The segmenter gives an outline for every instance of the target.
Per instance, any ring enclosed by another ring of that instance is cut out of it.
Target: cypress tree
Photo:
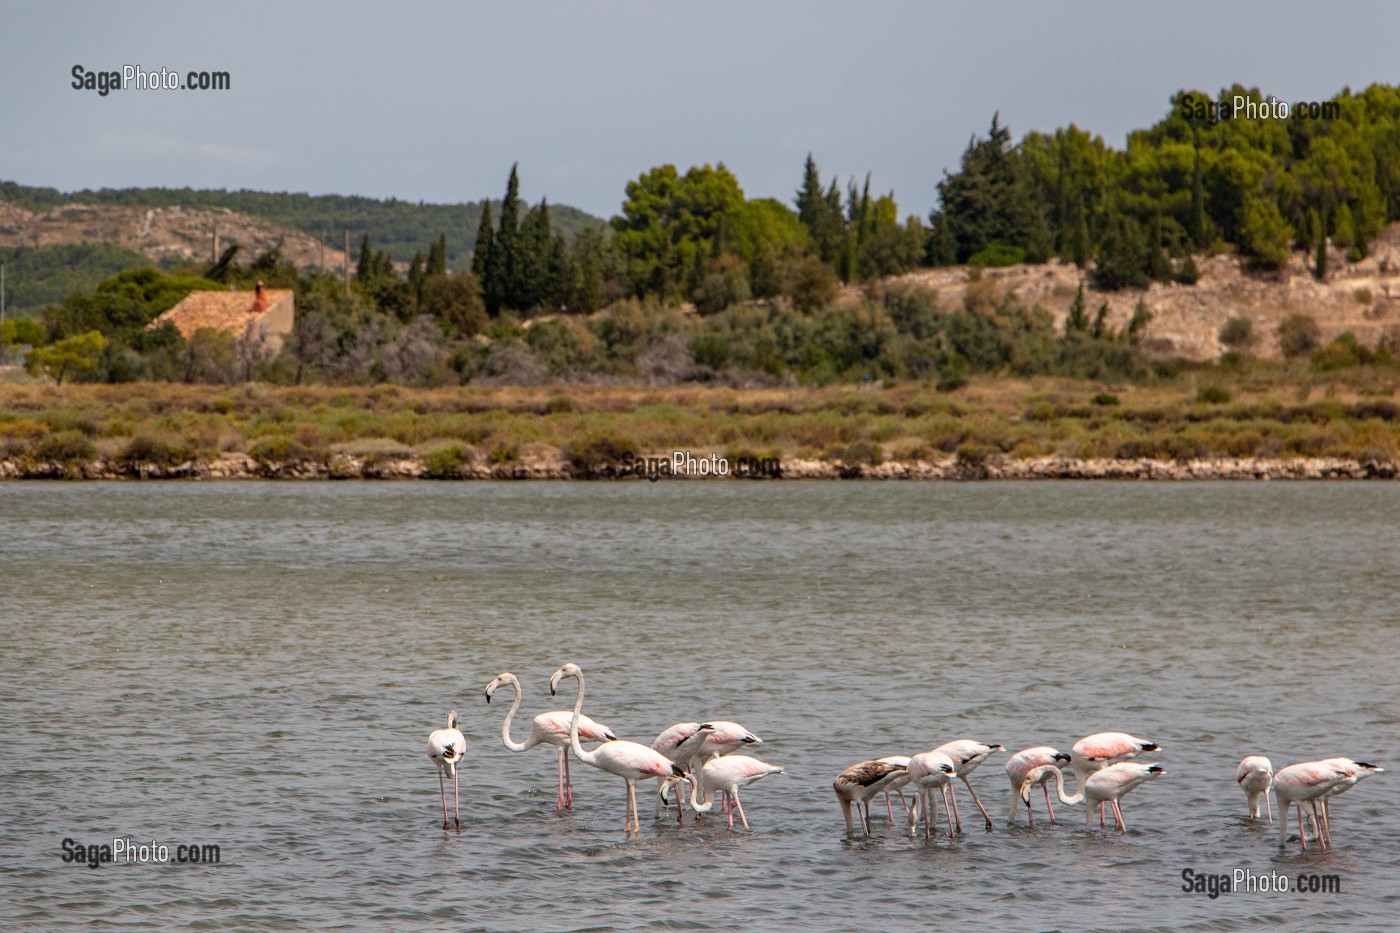
[[[356,279],[367,280],[371,275],[373,271],[374,256],[371,247],[369,235],[365,233],[362,239],[356,270]]]
[[[1081,281],[1078,287],[1075,299],[1072,303],[1065,321],[1065,336],[1075,333],[1082,333],[1087,329],[1089,324],[1087,315],[1083,282]]]
[[[1314,214],[1317,219],[1315,230],[1317,234],[1317,249],[1314,268],[1314,276],[1320,281],[1325,281],[1328,274],[1327,233],[1326,223],[1319,215]]]
[[[1159,210],[1154,216],[1149,246],[1148,267],[1148,274],[1153,281],[1164,282],[1170,281],[1172,277],[1172,269],[1165,253],[1162,216]]]
[[[425,274],[427,276],[442,275],[446,274],[446,234],[432,242],[427,259]]]
[[[493,224],[490,201],[484,202],[473,251],[471,270],[480,280],[484,280],[488,262],[488,258],[493,248]]]
[[[422,299],[423,283],[425,278],[424,263],[424,257],[421,251],[417,251],[412,259],[408,272],[408,281],[414,293],[415,304],[421,304]]]
[[[1208,227],[1206,215],[1199,141],[1193,130],[1194,154],[1189,222],[1188,232],[1193,243],[1198,250],[1208,248]]]

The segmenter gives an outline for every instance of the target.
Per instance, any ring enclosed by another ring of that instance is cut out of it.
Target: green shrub
[[[96,455],[95,447],[85,434],[76,430],[68,430],[45,435],[33,448],[33,454],[36,459],[43,461],[52,461],[64,463],[92,460]]]
[[[1219,385],[1206,385],[1199,388],[1196,395],[1197,403],[1214,404],[1223,404],[1229,402],[1232,396],[1228,389]]]
[[[1108,392],[1099,392],[1092,396],[1090,400],[1091,403],[1098,406],[1118,406],[1120,402],[1119,398],[1116,394]]]
[[[518,446],[512,443],[504,442],[498,442],[491,447],[488,456],[488,462],[495,467],[513,463],[519,460],[520,454]]]
[[[125,463],[146,463],[167,467],[172,467],[192,459],[194,453],[182,442],[157,435],[141,434],[134,437],[121,453],[120,458]]]
[[[1252,319],[1242,316],[1238,316],[1229,318],[1219,331],[1219,339],[1225,346],[1237,349],[1245,348],[1252,343],[1254,338]]]
[[[838,458],[845,464],[878,465],[883,462],[883,450],[879,444],[866,440],[858,440],[840,450]]]
[[[595,476],[609,467],[616,467],[624,460],[633,459],[638,455],[639,447],[633,440],[611,432],[594,433],[584,439],[567,443],[562,452],[576,475],[587,477]]]
[[[443,479],[461,477],[462,467],[470,461],[471,450],[464,444],[454,442],[441,445],[429,451],[424,457],[423,461],[426,474],[432,478]]]
[[[967,264],[971,266],[987,268],[1005,267],[1025,263],[1027,252],[1024,248],[1012,246],[999,242],[994,242],[969,257]]]
[[[1281,352],[1287,358],[1291,359],[1307,355],[1319,345],[1320,331],[1318,324],[1311,316],[1304,314],[1293,314],[1284,319],[1279,326],[1278,335]]]
[[[248,452],[253,459],[264,465],[305,462],[313,459],[312,453],[307,447],[290,435],[281,434],[266,436],[255,442]]]
[[[958,446],[956,452],[956,461],[958,466],[963,468],[980,469],[984,467],[990,458],[991,453],[989,449],[983,445],[972,441],[968,441]]]

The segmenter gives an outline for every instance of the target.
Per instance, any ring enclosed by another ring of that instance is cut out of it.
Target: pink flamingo
[[[853,830],[851,807],[855,805],[857,814],[861,819],[863,833],[869,835],[869,822],[868,801],[879,793],[894,780],[906,774],[908,770],[907,766],[874,760],[869,760],[852,765],[839,774],[833,783],[846,823],[848,836]]]
[[[715,726],[710,723],[685,722],[674,725],[665,730],[651,743],[651,747],[684,769],[689,770],[690,763],[700,749],[704,733],[713,733]],[[657,787],[655,816],[659,817],[663,806],[667,804],[666,791],[675,782],[667,779],[660,779]],[[682,800],[677,799],[678,821],[683,821]]]
[[[965,785],[985,819],[987,831],[991,831],[993,824],[989,815],[967,779],[970,774],[993,752],[1004,749],[1000,744],[986,744],[969,739],[963,739],[946,743],[934,749],[954,760],[956,775]],[[962,831],[957,806],[955,790],[950,786],[949,790],[952,800],[953,817],[959,833]]]
[[[1160,764],[1145,764],[1130,761],[1116,763],[1090,774],[1075,795],[1065,795],[1063,784],[1063,773],[1056,763],[1030,769],[1020,791],[1021,800],[1029,806],[1030,788],[1048,775],[1057,782],[1057,794],[1064,803],[1072,804],[1085,801],[1086,831],[1092,831],[1092,819],[1094,808],[1106,805],[1111,806],[1115,817],[1115,827],[1120,831],[1126,831],[1126,824],[1123,818],[1120,803],[1122,797],[1145,782],[1165,774],[1165,770]]]
[[[1130,760],[1145,752],[1161,751],[1161,745],[1124,733],[1106,732],[1089,735],[1072,745],[1070,764],[1081,790],[1090,774],[1114,764]],[[1104,806],[1101,802],[1099,808],[1101,828],[1104,824]]]
[[[1330,799],[1354,787],[1360,780],[1378,773],[1383,773],[1385,769],[1365,762],[1359,762],[1345,758],[1324,759],[1321,763],[1332,765],[1349,775],[1349,779],[1337,785],[1320,798],[1320,806],[1323,823],[1323,832],[1330,847]]]
[[[577,694],[570,725],[570,743],[575,756],[586,764],[623,778],[626,784],[628,813],[625,823],[625,832],[640,831],[640,822],[637,810],[635,784],[637,780],[656,777],[683,776],[685,772],[662,754],[647,746],[635,742],[620,740],[605,742],[592,752],[587,751],[580,742],[579,732],[585,688],[583,671],[576,664],[566,663],[550,677],[550,695],[555,695],[560,681],[569,676],[577,681]]]
[[[560,811],[572,808],[572,791],[568,757],[570,712],[561,710],[540,713],[532,719],[529,733],[523,743],[513,741],[510,732],[511,724],[522,702],[521,687],[517,677],[513,673],[503,672],[485,686],[485,698],[489,705],[495,691],[504,685],[514,688],[514,700],[502,724],[502,740],[505,747],[514,752],[522,752],[542,744],[553,746],[557,751],[559,777],[556,810]],[[610,729],[585,716],[580,716],[580,738],[589,741],[611,741],[617,738]]]
[[[456,828],[460,832],[460,809],[458,787],[457,766],[466,752],[466,741],[464,735],[458,730],[458,713],[454,710],[448,714],[448,724],[446,728],[432,731],[428,737],[427,752],[438,769],[443,813],[443,829],[448,830],[447,810],[445,800],[445,776],[450,776],[454,782],[454,809]]]
[[[698,775],[673,780],[688,780],[691,786],[691,807],[697,813],[711,812],[714,805],[714,792],[723,791],[732,799],[733,804],[728,813],[729,830],[733,829],[734,810],[738,812],[744,829],[749,830],[739,794],[739,788],[747,786],[769,775],[785,773],[783,768],[771,765],[746,755],[730,755],[712,759],[704,764]],[[703,803],[696,798],[698,787],[702,784],[710,790],[710,795]]]
[[[1260,802],[1261,796],[1267,808],[1269,821],[1273,823],[1272,806],[1268,794],[1273,778],[1273,767],[1267,756],[1246,756],[1240,763],[1236,772],[1235,779],[1246,793],[1250,819],[1257,820],[1260,814]]]
[[[1010,781],[1012,793],[1008,818],[1008,825],[1014,825],[1021,800],[1020,789],[1027,775],[1032,769],[1048,765],[1059,767],[1061,763],[1069,762],[1071,756],[1048,746],[1038,746],[1019,751],[1008,760],[1005,766],[1005,771]],[[1038,781],[1044,792],[1050,822],[1055,822],[1054,812],[1049,793],[1048,785],[1053,775],[1046,769]],[[1033,808],[1027,803],[1028,822],[1033,826]]]
[[[694,774],[710,760],[730,754],[741,748],[765,744],[762,740],[737,722],[717,720],[710,720],[711,730],[705,733],[697,750],[694,754],[689,768]],[[721,791],[722,812],[727,812],[729,805],[727,795]],[[709,793],[702,787],[701,795],[708,799]]]
[[[887,806],[887,812],[891,825],[894,822],[890,794],[894,793],[900,796],[906,815],[910,812],[910,806],[901,789],[909,784],[910,779],[907,775],[903,778],[899,778],[887,785],[884,794]],[[910,756],[893,755],[895,756],[885,756],[877,760],[883,762],[908,766],[911,761]]]
[[[1295,763],[1282,769],[1273,776],[1272,788],[1280,809],[1280,826],[1279,845],[1283,848],[1286,844],[1289,805],[1295,805],[1298,811],[1299,835],[1302,850],[1306,851],[1307,828],[1304,822],[1302,803],[1308,802],[1312,811],[1312,821],[1315,838],[1324,850],[1328,847],[1319,810],[1318,800],[1340,785],[1352,780],[1352,774],[1334,764],[1323,761]]]
[[[908,779],[916,788],[915,803],[909,814],[908,828],[910,836],[914,836],[922,807],[925,840],[931,837],[932,827],[936,827],[936,806],[931,796],[935,789],[941,791],[949,828],[949,839],[953,838],[954,822],[949,807],[952,780],[956,775],[955,760],[945,753],[935,750],[915,755],[908,761]]]

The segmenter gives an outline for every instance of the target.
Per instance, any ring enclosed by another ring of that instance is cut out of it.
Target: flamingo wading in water
[[[663,755],[649,747],[635,742],[620,740],[606,742],[590,753],[581,745],[579,734],[582,705],[585,693],[584,673],[576,664],[567,663],[553,673],[549,682],[551,695],[555,695],[560,681],[569,676],[577,681],[577,695],[570,724],[569,740],[575,756],[586,764],[623,778],[626,784],[628,810],[624,830],[640,832],[640,823],[637,808],[635,787],[636,781],[642,779],[684,775],[684,771]]]
[[[946,743],[933,750],[945,754],[954,762],[957,778],[963,782],[984,817],[987,831],[991,831],[993,826],[991,818],[972,787],[967,778],[992,752],[1002,750],[1003,746],[996,744],[989,745],[970,739],[962,739]],[[958,814],[955,790],[950,785],[949,790],[952,801],[953,816],[957,827],[957,832],[961,832],[960,819]]]
[[[1093,812],[1096,806],[1111,805],[1115,818],[1115,827],[1120,831],[1126,831],[1126,824],[1122,816],[1120,801],[1123,796],[1147,781],[1161,776],[1167,772],[1161,765],[1128,761],[1114,764],[1092,773],[1074,795],[1065,795],[1063,784],[1063,773],[1055,763],[1031,769],[1023,783],[1020,792],[1021,800],[1029,806],[1030,788],[1048,775],[1056,781],[1058,795],[1062,802],[1071,804],[1085,802],[1086,831],[1091,831]]]
[[[869,835],[869,814],[868,801],[889,786],[892,782],[908,773],[908,766],[876,760],[869,760],[852,765],[839,774],[833,784],[846,824],[848,835],[853,832],[852,805],[861,819],[863,833]]]
[[[515,752],[523,752],[542,744],[553,746],[557,751],[559,777],[556,810],[572,809],[571,777],[568,762],[569,747],[570,712],[561,710],[540,713],[532,719],[529,733],[523,743],[513,741],[510,734],[511,724],[522,702],[522,691],[517,676],[504,671],[485,686],[485,698],[489,705],[495,691],[504,685],[514,688],[514,699],[502,724],[502,740],[506,748]],[[610,729],[585,716],[580,716],[580,739],[591,741],[611,741],[617,738]]]
[[[956,775],[956,765],[954,759],[942,752],[936,750],[913,756],[909,761],[907,773],[910,781],[917,789],[915,803],[909,814],[908,828],[910,836],[914,836],[922,807],[925,840],[931,837],[932,827],[936,824],[936,807],[931,796],[936,788],[942,793],[944,806],[949,828],[949,839],[953,838],[954,824],[949,805],[951,782]]]
[[[1321,797],[1320,805],[1323,822],[1323,832],[1330,847],[1330,799],[1349,790],[1363,779],[1375,774],[1383,773],[1385,769],[1366,762],[1360,762],[1345,758],[1323,759],[1324,764],[1334,765],[1349,775],[1349,779],[1337,785]]]
[[[769,775],[785,773],[783,768],[765,763],[749,756],[739,755],[730,755],[709,760],[700,770],[701,774],[693,774],[688,778],[672,778],[671,781],[687,780],[691,786],[691,805],[697,814],[708,812],[714,807],[714,793],[721,791],[727,793],[732,802],[728,815],[729,829],[733,829],[734,811],[738,811],[744,830],[749,829],[738,790]],[[702,783],[710,795],[703,803],[696,796],[698,788]]]
[[[1272,808],[1269,793],[1273,778],[1273,767],[1268,757],[1253,755],[1245,757],[1240,763],[1235,774],[1235,779],[1247,795],[1247,801],[1250,819],[1257,820],[1260,815],[1260,802],[1261,796],[1268,811],[1269,822],[1273,823]]]
[[[1059,766],[1070,761],[1071,756],[1048,746],[1037,746],[1017,752],[1006,762],[1005,771],[1011,783],[1011,799],[1007,825],[1014,825],[1021,800],[1021,786],[1032,769],[1048,765]],[[1044,770],[1038,782],[1044,792],[1050,822],[1055,822],[1054,812],[1049,793],[1048,785],[1053,776],[1049,770]],[[1027,801],[1028,822],[1033,826],[1033,809]]]
[[[458,713],[454,710],[448,714],[448,724],[446,728],[432,731],[428,737],[427,752],[438,769],[443,813],[443,830],[448,829],[448,820],[445,799],[445,776],[450,776],[454,783],[454,812],[456,828],[460,831],[460,806],[459,802],[457,768],[466,750],[466,741],[464,735],[458,730]]]
[[[1081,792],[1089,776],[1094,772],[1118,763],[1125,762],[1146,752],[1161,751],[1161,745],[1120,732],[1106,732],[1089,735],[1072,745],[1070,765],[1075,774]],[[1101,827],[1104,823],[1104,802],[1099,803]]]
[[[715,728],[712,723],[682,722],[663,730],[652,743],[651,747],[685,770],[690,770],[690,763],[700,749],[704,733],[713,732]],[[660,779],[657,785],[655,817],[660,817],[663,805],[667,804],[666,791],[676,782],[672,779]],[[678,822],[683,820],[682,800],[678,796],[677,803]]]

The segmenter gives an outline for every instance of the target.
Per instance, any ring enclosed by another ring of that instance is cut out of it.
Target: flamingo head
[[[1140,744],[1141,751],[1146,752],[1155,752],[1161,750],[1161,746],[1156,743],[1150,742],[1144,742]]]
[[[1164,767],[1158,764],[1152,764],[1146,768],[1147,775],[1156,776],[1164,775],[1166,771]]]
[[[1052,757],[1054,761],[1067,763],[1071,761],[1071,755],[1061,752],[1055,752]]]
[[[940,771],[951,775],[955,773],[955,769],[947,763],[942,763],[939,767]]]
[[[459,724],[458,715],[457,711],[453,710],[448,713],[448,729],[459,729]]]
[[[505,672],[499,675],[486,685],[484,692],[486,701],[489,704],[495,691],[501,687],[509,684],[518,687],[518,680],[514,674],[509,672]]]
[[[575,664],[571,662],[565,664],[552,675],[549,682],[551,696],[556,695],[559,682],[566,677],[572,677],[576,678],[582,673],[580,668]]]

